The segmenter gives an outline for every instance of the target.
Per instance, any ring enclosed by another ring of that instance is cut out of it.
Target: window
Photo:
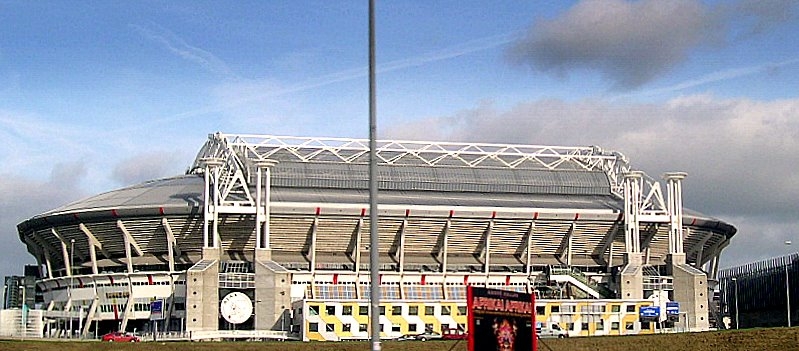
[[[312,332],[318,332],[318,323],[310,323],[309,326],[309,331]]]
[[[604,320],[601,319],[600,321],[596,322],[595,329],[598,330],[604,330]]]
[[[620,305],[612,305],[612,312],[620,312]]]
[[[334,332],[335,330],[335,324],[329,323],[330,324],[326,324],[326,331],[329,332]]]
[[[458,306],[458,314],[461,315],[467,315],[467,306]]]
[[[541,316],[545,315],[545,306],[536,306],[536,315],[540,315]]]
[[[442,306],[441,309],[441,315],[451,315],[451,306]]]
[[[418,332],[418,324],[409,324],[409,332],[414,332],[412,333]]]
[[[628,330],[634,330],[634,322],[625,322],[625,329]]]
[[[359,315],[369,315],[368,306],[359,306]]]
[[[627,305],[626,308],[626,312],[635,312],[635,305]]]
[[[567,330],[575,330],[575,324],[570,322],[570,323],[565,324],[567,325]]]
[[[367,332],[368,328],[367,329],[367,324],[359,324],[359,332]]]
[[[432,331],[433,331],[434,325],[432,323],[428,323],[426,324],[425,325],[425,332]]]
[[[589,323],[585,322],[581,323],[581,330],[586,331],[590,330],[589,329]]]
[[[311,305],[310,307],[309,305],[309,314],[313,316],[318,315],[319,315],[319,306],[315,305]]]
[[[554,313],[559,313],[560,311],[560,306],[558,305],[552,305],[551,308],[551,312]]]
[[[385,306],[379,306],[379,315],[385,315],[386,311]]]
[[[392,315],[398,315],[396,316],[402,315],[402,306],[393,306],[392,309]]]
[[[346,316],[352,315],[352,306],[342,306],[342,315],[348,315]]]
[[[397,324],[393,324],[395,325],[392,325],[392,332],[400,332],[401,330],[401,326]]]
[[[411,315],[418,315],[418,306],[409,306],[408,310],[408,314]]]
[[[619,322],[612,322],[611,325],[611,330],[618,331],[619,329]]]
[[[435,314],[434,311],[434,306],[425,306],[425,312],[424,314],[428,316],[431,316]]]
[[[335,306],[326,306],[326,311],[327,315],[335,315]]]

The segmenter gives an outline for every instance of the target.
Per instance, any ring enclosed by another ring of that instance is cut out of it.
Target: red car
[[[101,339],[104,342],[140,342],[140,338],[137,336],[130,333],[115,332],[111,332],[102,336]]]
[[[468,333],[459,329],[446,328],[442,329],[442,339],[447,340],[464,340],[468,339]]]

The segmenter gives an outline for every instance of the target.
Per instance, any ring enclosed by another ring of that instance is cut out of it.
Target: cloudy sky
[[[740,229],[722,262],[726,267],[799,250],[799,7],[791,0],[492,1],[377,1],[378,122],[379,138],[595,146],[622,151],[636,167],[655,177],[666,171],[686,171],[684,205],[732,223]],[[46,1],[0,0],[0,249],[0,275],[21,274],[21,263],[35,263],[18,239],[15,225],[31,216],[81,198],[153,178],[183,173],[210,132],[368,138],[367,1],[88,1]]]

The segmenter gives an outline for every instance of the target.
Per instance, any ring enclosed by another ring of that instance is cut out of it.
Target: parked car
[[[139,342],[141,341],[139,337],[131,333],[113,332],[102,335],[101,340],[104,342]]]
[[[447,340],[464,340],[468,339],[468,333],[460,329],[454,328],[445,328],[443,329],[442,330],[442,339]]]
[[[442,335],[440,333],[432,331],[426,331],[426,332],[416,335],[416,339],[421,341],[434,340],[440,340],[442,339]]]
[[[415,334],[405,334],[393,339],[396,341],[401,341],[416,340],[417,335]]]
[[[539,338],[564,338],[569,337],[568,331],[561,329],[558,324],[552,323],[553,324],[545,325],[537,324],[536,329],[536,333]]]

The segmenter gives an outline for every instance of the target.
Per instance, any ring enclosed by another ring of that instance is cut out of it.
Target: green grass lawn
[[[648,350],[671,351],[780,350],[799,350],[799,327],[723,331],[696,333],[667,334],[632,336],[587,337],[563,339],[545,339],[539,346],[540,351],[590,351],[644,351]],[[345,351],[370,350],[370,342],[182,342],[104,343],[97,341],[76,342],[68,341],[33,341],[1,340],[0,350],[61,351],[84,350],[100,351],[123,350],[156,351],[178,350],[219,351],[308,351],[312,350],[329,351]],[[405,341],[401,342],[387,341],[382,344],[383,350],[390,351],[406,350],[411,351],[464,351],[468,348],[466,342],[446,341]]]

